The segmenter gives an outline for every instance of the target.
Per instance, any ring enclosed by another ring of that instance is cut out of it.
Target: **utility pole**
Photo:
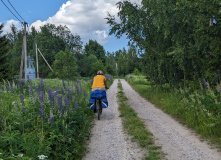
[[[24,53],[24,44],[23,42],[22,48],[22,54],[21,59],[20,72],[19,81],[21,81],[22,77],[23,67]],[[24,35],[23,37],[23,41],[24,41]]]
[[[26,37],[26,27],[27,23],[26,22],[22,23],[24,24],[24,43],[23,41],[24,45],[24,49],[25,59],[25,80],[27,80],[27,50]]]
[[[35,41],[36,49],[36,60],[37,72],[37,78],[39,78],[39,74],[38,65],[38,58],[37,47],[37,43]]]
[[[25,81],[27,77],[27,54],[26,39],[26,27],[27,23],[25,22],[23,23],[24,27],[24,34],[23,39],[22,54],[21,58],[20,73],[19,80],[23,79],[22,78],[23,68],[23,61],[25,56]]]

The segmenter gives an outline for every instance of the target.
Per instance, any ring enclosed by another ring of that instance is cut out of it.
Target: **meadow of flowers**
[[[67,81],[55,79],[35,79],[37,80],[19,81],[10,83],[5,81],[0,86],[0,146],[0,159],[60,159],[81,159],[86,151],[85,141],[90,137],[91,122],[93,121],[93,112],[89,109],[88,102],[91,84],[91,82],[81,80],[75,81]]]

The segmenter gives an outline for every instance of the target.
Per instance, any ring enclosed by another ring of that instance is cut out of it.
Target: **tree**
[[[2,30],[4,26],[3,25],[2,23],[0,26],[0,79],[8,79],[10,77],[9,62],[8,49],[9,51],[9,42],[6,38],[5,36],[1,36],[2,31],[3,32]]]
[[[55,55],[55,61],[53,63],[52,68],[54,71],[53,76],[54,76],[61,79],[72,79],[76,76],[80,76],[79,75],[77,72],[77,67],[76,60],[71,52],[67,50],[63,51],[61,51]]]
[[[102,62],[100,61],[98,61],[96,62],[91,65],[90,74],[91,76],[92,74],[92,76],[97,74],[97,70],[98,71],[100,70],[103,71],[104,75],[106,73],[106,69]]]
[[[144,71],[151,79],[160,84],[169,83],[176,86],[184,85],[187,83],[206,78],[213,82],[221,66],[221,47],[220,49],[221,38],[220,9],[219,11],[220,3],[216,0],[212,1],[196,0],[191,1],[185,0],[181,1],[175,0],[161,1],[163,0],[142,0],[141,6],[127,1],[118,2],[117,5],[119,9],[118,15],[121,21],[116,21],[114,16],[108,14],[107,23],[112,27],[109,34],[113,34],[119,38],[125,33],[130,41],[130,43],[135,44],[145,52],[141,55],[143,64]]]
[[[105,51],[103,47],[104,46],[102,46],[95,40],[96,41],[90,40],[89,39],[89,43],[85,45],[85,51],[88,57],[90,55],[94,55],[99,59],[97,60],[101,60],[104,64],[105,62]]]

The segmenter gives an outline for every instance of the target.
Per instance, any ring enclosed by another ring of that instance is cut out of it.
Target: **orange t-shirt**
[[[101,75],[98,75],[94,77],[93,82],[92,88],[99,87],[105,87],[105,84],[104,83],[106,80],[105,76]]]

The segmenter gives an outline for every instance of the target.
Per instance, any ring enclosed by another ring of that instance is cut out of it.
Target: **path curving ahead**
[[[192,132],[181,124],[179,123],[149,102],[143,98],[136,92],[133,89],[125,80],[121,80],[123,88],[125,94],[128,99],[131,106],[138,114],[138,115],[144,122],[149,131],[153,133],[157,145],[162,146],[162,150],[166,155],[165,157],[169,160],[221,160],[221,153],[215,149],[211,149],[211,147],[204,142],[201,142],[197,136]]]

